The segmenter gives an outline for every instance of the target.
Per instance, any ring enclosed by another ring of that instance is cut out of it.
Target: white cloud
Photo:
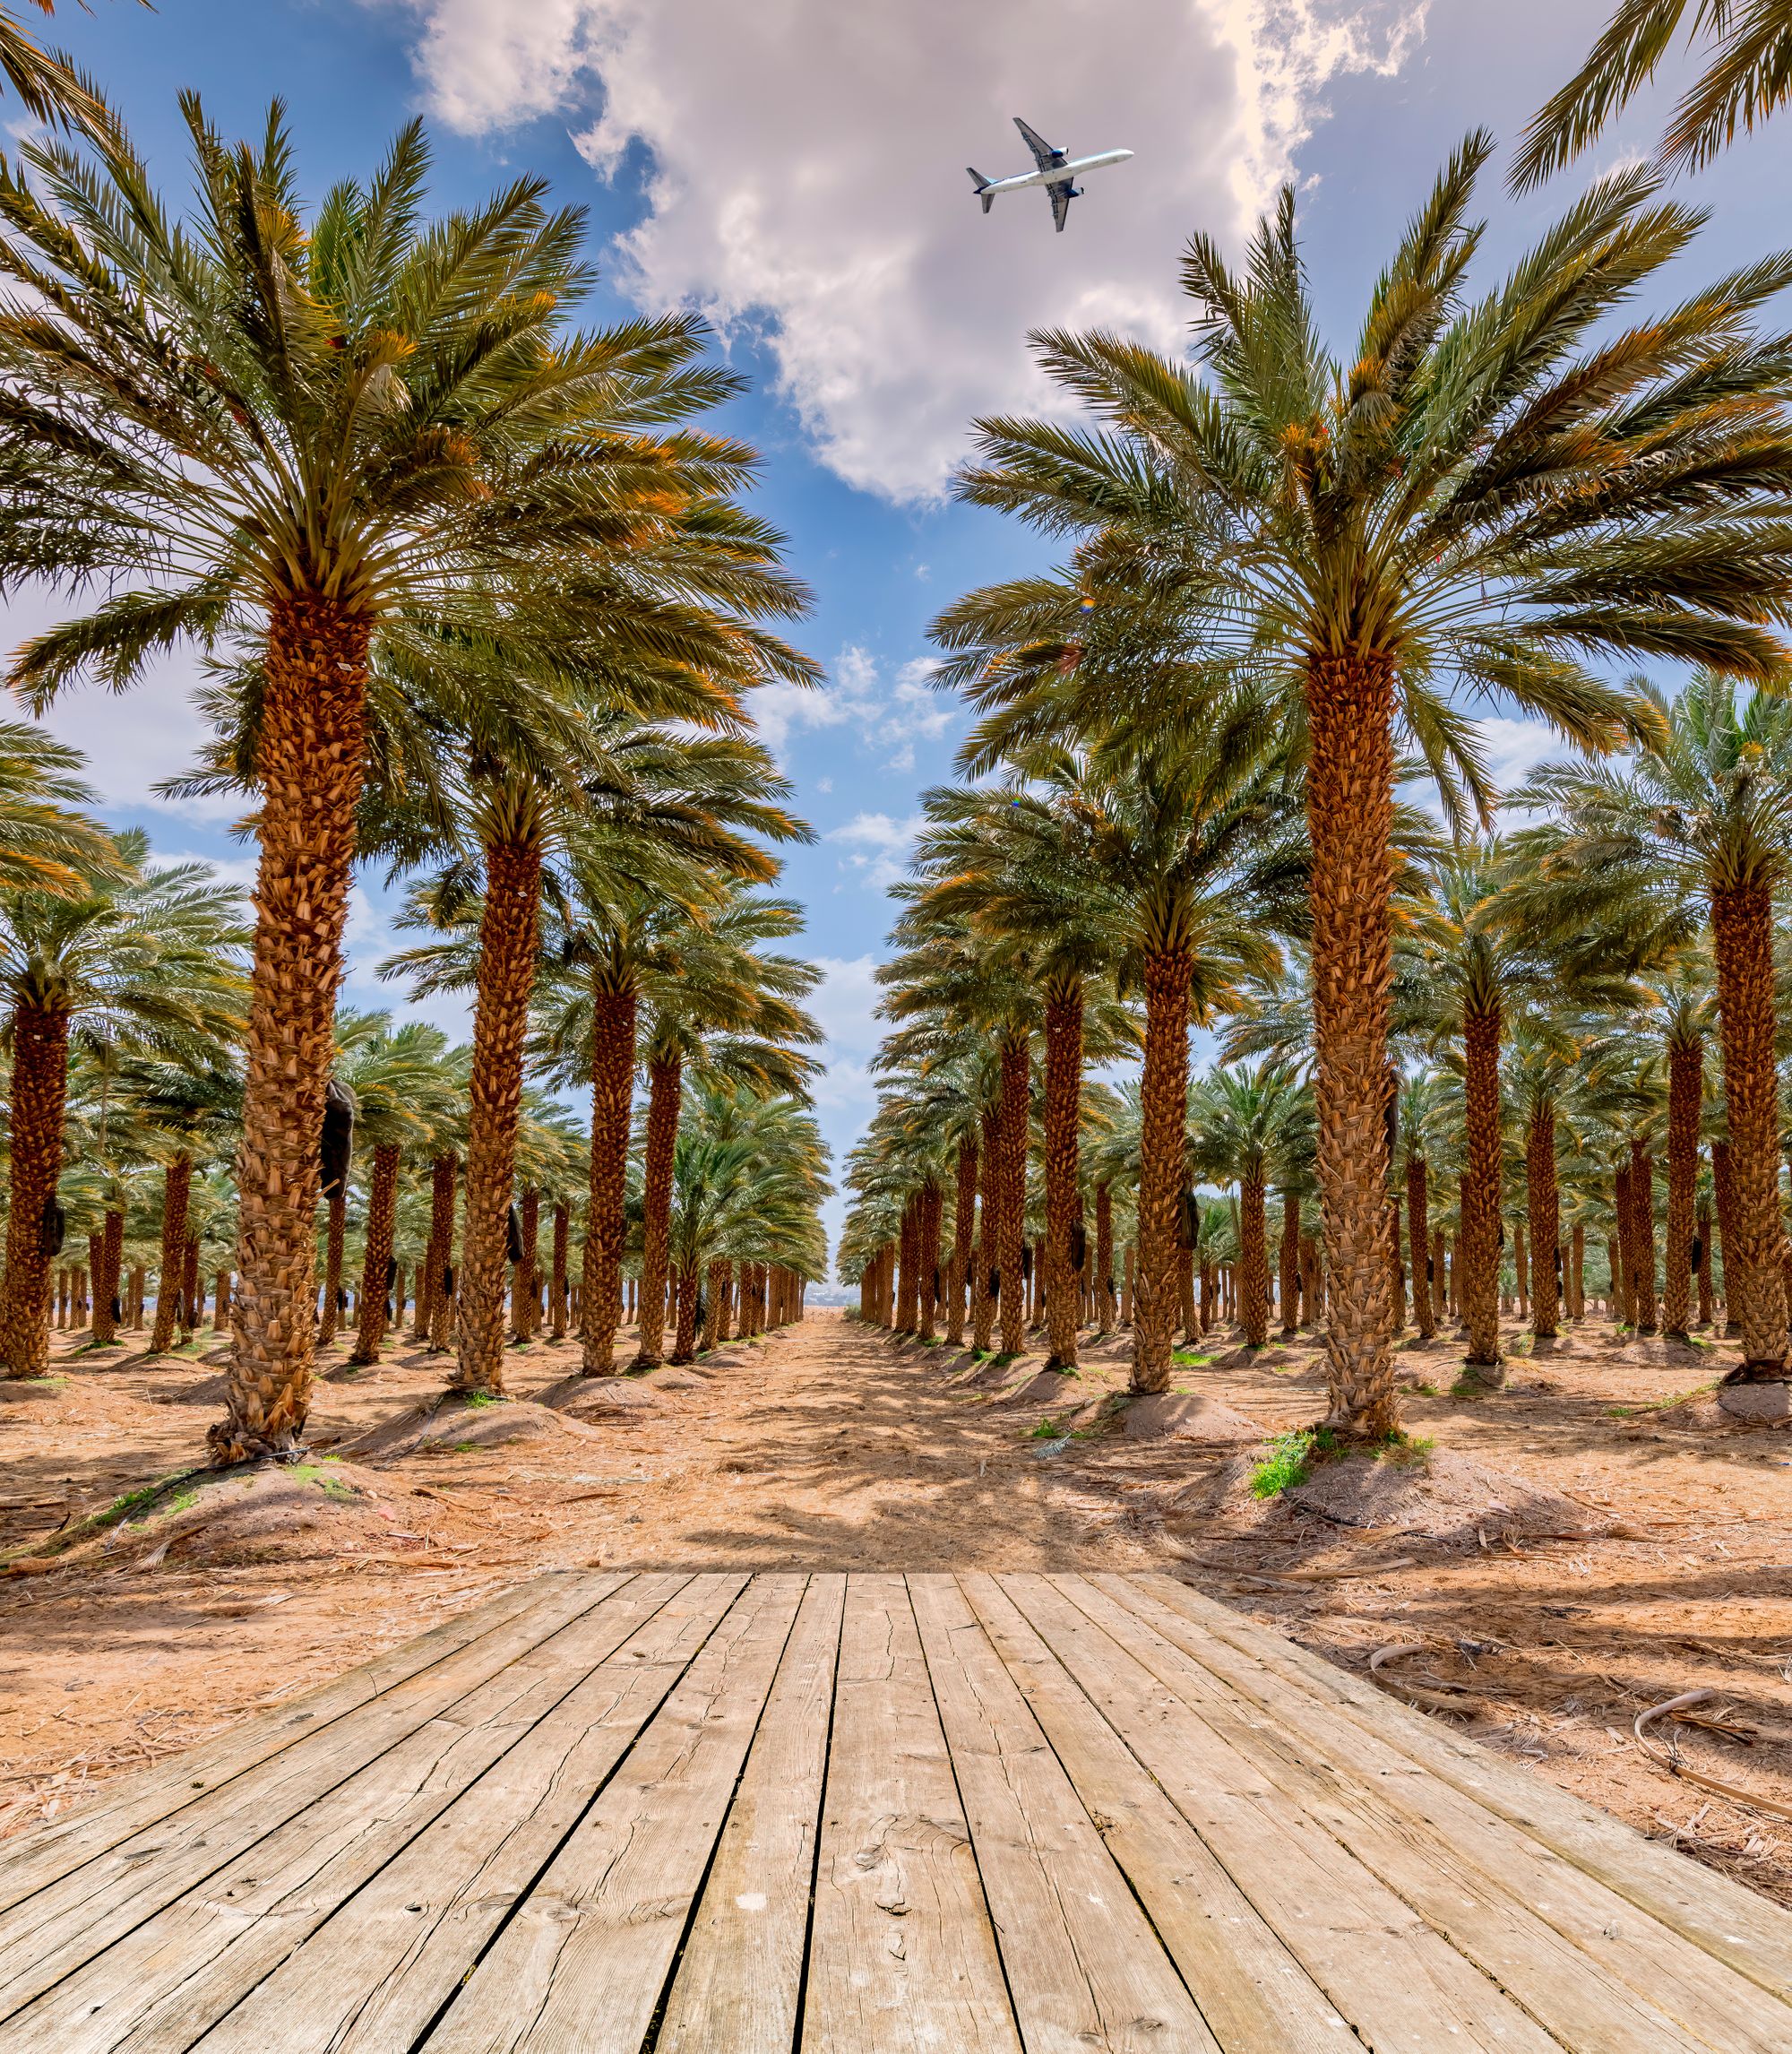
[[[775,752],[784,751],[796,729],[843,729],[853,737],[864,752],[878,754],[885,769],[912,770],[917,742],[937,742],[961,715],[958,701],[934,692],[927,682],[935,667],[932,659],[914,659],[901,666],[892,681],[887,683],[876,660],[863,646],[849,644],[839,652],[825,686],[813,690],[777,684],[757,689],[751,703],[761,737]]]
[[[1030,326],[1104,323],[1175,349],[1186,335],[1186,310],[1175,291],[1176,260],[1190,231],[1203,228],[1235,244],[1322,113],[1326,87],[1344,73],[1397,68],[1423,24],[1425,0],[1047,0],[971,8],[928,0],[893,9],[800,0],[766,6],[713,0],[396,0],[421,20],[415,60],[435,113],[470,134],[552,113],[583,122],[578,146],[607,178],[645,149],[648,214],[620,243],[622,282],[647,306],[698,306],[722,328],[763,334],[778,366],[779,384],[825,462],[849,482],[904,500],[937,494],[976,414],[1047,402],[1023,344]],[[969,161],[994,177],[1030,166],[1008,118],[1017,113],[1073,151],[1129,146],[1135,161],[1093,176],[1063,237],[1053,234],[1042,194],[1007,195],[983,219],[964,171]]]
[[[907,875],[909,846],[924,823],[919,815],[900,820],[883,812],[861,812],[841,825],[828,832],[823,839],[846,847],[845,866],[858,874],[866,887],[881,892]]]
[[[1542,721],[1492,716],[1482,718],[1477,724],[1478,738],[1485,749],[1494,782],[1502,793],[1510,792],[1543,763],[1573,759],[1579,753],[1553,728]]]

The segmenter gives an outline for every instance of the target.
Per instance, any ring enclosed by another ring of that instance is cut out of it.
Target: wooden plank
[[[1460,1895],[1453,1870],[1471,1867],[1477,1891],[1494,1891],[1545,1921],[1596,1964],[1595,1982],[1610,1976],[1676,2021],[1694,2043],[1744,2054],[1776,2054],[1792,2044],[1792,2009],[1478,1803],[1434,1776],[1377,1734],[1342,1719],[1314,1691],[1288,1683],[1259,1661],[1222,1642],[1130,1577],[1103,1574],[1088,1580],[1187,1653],[1225,1697],[1232,1718],[1227,1736],[1256,1756],[1261,1765],[1390,1880],[1357,1834],[1357,1814],[1371,1832],[1413,1838],[1423,1849],[1426,1871]],[[1658,2044],[1676,2045],[1673,2030],[1662,2028]],[[1273,1734],[1257,1722],[1264,1713],[1275,1722]],[[1572,2014],[1551,2009],[1552,2023]]]
[[[988,1573],[960,1573],[959,1584],[1196,1999],[1207,2024],[1228,2054],[1337,2054],[1348,2026],[1188,1824]]]
[[[637,2054],[658,2005],[797,1614],[806,1581],[800,1575],[757,1575],[479,1963],[440,2024],[422,2043],[434,2054]]]
[[[777,1674],[676,1972],[656,2045],[662,2054],[788,2054],[795,2044],[846,1586],[843,1575],[812,1577]]]
[[[1485,2054],[1560,2054],[1563,2043],[1546,2032],[1234,1750],[1220,1742],[1197,1715],[1041,1575],[1003,1575],[1004,1588],[1349,2024],[1378,2054],[1434,2054],[1444,2044]]]
[[[348,1779],[355,1776],[544,1642],[591,1610],[588,1589],[571,1578],[549,1592],[544,1601],[468,1648],[280,1750],[254,1773],[237,1776],[45,1888],[0,1919],[0,2018],[5,2017],[203,1878],[254,1848]]]
[[[1022,1697],[951,1575],[909,1575],[909,1592],[1012,2000],[1028,2054],[1134,2054],[1172,2047],[1190,2054],[1220,2054],[1219,2047]]]
[[[582,1583],[590,1585],[592,1602],[626,1580],[626,1574],[547,1575],[498,1592],[474,1608],[329,1681],[234,1725],[226,1732],[120,1780],[90,1803],[45,1826],[10,1840],[0,1872],[0,1914],[114,1845],[192,1803],[200,1790],[211,1791],[260,1765],[296,1741],[314,1737],[335,1721],[471,1648],[496,1630],[547,1602],[555,1590]]]
[[[1136,1582],[1232,1646],[1331,1704],[1337,1714],[1386,1739],[1429,1772],[1529,1834],[1550,1850],[1779,1998],[1787,1997],[1792,1950],[1792,1916],[1745,1887],[1639,1834],[1610,1815],[1390,1697],[1377,1687],[1193,1591],[1170,1575],[1147,1573]]]
[[[1705,2054],[1707,2044],[1683,2032],[1671,2017],[1537,1913],[1511,1882],[1482,1870],[1417,1810],[1407,1811],[1352,1775],[1308,1763],[1306,1737],[1269,1723],[1255,1706],[1241,1709],[1236,1693],[1201,1667],[1171,1635],[1176,1618],[1142,1593],[1135,1610],[1076,1575],[1055,1579],[1060,1592],[1197,1713],[1210,1732],[1246,1760],[1442,1936],[1572,2047],[1597,2046],[1608,2054]]]
[[[220,2019],[208,2047],[290,2048],[342,2045],[342,2026],[389,1993],[383,1977],[403,1984],[410,2030],[390,2043],[409,2045],[464,1973],[518,1892],[533,1877],[577,1814],[740,1591],[739,1575],[692,1577],[638,1576],[627,1590],[504,1670],[485,1687],[163,1912],[11,2022],[7,2045],[23,2054],[108,2054],[111,2050],[185,2049]],[[459,1913],[443,1946],[437,1931],[451,1911]]]
[[[822,1834],[801,2047],[813,2054],[1019,2054],[1021,2048],[905,1584],[900,1576],[853,1575],[849,1580]]]

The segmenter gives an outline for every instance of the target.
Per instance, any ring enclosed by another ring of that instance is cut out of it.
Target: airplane
[[[1074,160],[1048,143],[1022,119],[1014,117],[1015,125],[1033,155],[1037,168],[1034,173],[990,181],[972,168],[967,168],[985,214],[988,213],[996,194],[1030,187],[1043,187],[1050,197],[1056,232],[1063,232],[1071,200],[1083,191],[1073,183],[1079,174],[1130,160],[1134,153],[1129,150],[1116,150]]]

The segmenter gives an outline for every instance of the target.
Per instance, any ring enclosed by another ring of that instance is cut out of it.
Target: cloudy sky
[[[1600,0],[95,0],[90,14],[64,7],[56,31],[119,100],[168,190],[186,186],[174,96],[194,85],[227,132],[251,131],[273,92],[286,98],[311,187],[371,167],[388,134],[415,110],[429,119],[444,205],[469,203],[521,168],[549,175],[559,198],[584,204],[604,280],[597,316],[676,306],[701,308],[754,390],[731,411],[766,457],[759,508],[783,527],[816,601],[802,636],[831,673],[826,692],[766,695],[763,721],[820,840],[791,860],[788,885],[809,907],[808,951],[828,969],[818,1008],[831,1040],[822,1110],[836,1146],[849,1144],[868,1110],[874,969],[919,791],[945,776],[961,722],[927,685],[927,619],[958,591],[1037,560],[1026,538],[948,502],[943,489],[975,414],[1047,403],[1028,361],[1026,331],[1047,323],[1104,323],[1176,349],[1188,318],[1174,287],[1180,246],[1196,228],[1235,247],[1279,182],[1295,179],[1319,307],[1342,350],[1383,255],[1448,148],[1480,123],[1507,139],[1581,56],[1608,6]],[[87,749],[110,818],[148,826],[159,850],[246,863],[223,810],[149,805],[145,786],[188,760],[190,665],[177,662],[131,699],[71,699],[52,723]],[[1714,216],[1695,264],[1713,271],[1775,240],[1792,148],[1790,120],[1697,183]],[[998,177],[1030,167],[1010,121],[1017,114],[1073,152],[1130,147],[1133,161],[1094,177],[1060,237],[1039,194],[1009,196],[982,217],[964,168]],[[1489,267],[1519,248],[1572,189],[1572,178],[1520,205],[1487,186]],[[392,1002],[368,971],[388,944],[383,896],[371,882],[356,900],[350,1002]],[[1499,720],[1491,739],[1509,775],[1529,767],[1543,746],[1533,729]],[[1658,128],[1659,99],[1631,115],[1598,161],[1646,151]],[[9,643],[54,614],[47,607],[12,615]]]

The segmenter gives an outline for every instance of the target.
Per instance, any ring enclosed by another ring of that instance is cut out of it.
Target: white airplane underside
[[[1126,150],[1116,150],[1073,160],[1064,151],[1053,147],[1023,120],[1015,117],[1015,125],[1032,154],[1037,168],[1034,172],[994,181],[986,179],[973,168],[967,168],[985,214],[988,212],[997,194],[1035,187],[1043,188],[1050,198],[1055,231],[1063,232],[1071,200],[1083,192],[1074,182],[1080,174],[1130,160],[1133,153]]]

